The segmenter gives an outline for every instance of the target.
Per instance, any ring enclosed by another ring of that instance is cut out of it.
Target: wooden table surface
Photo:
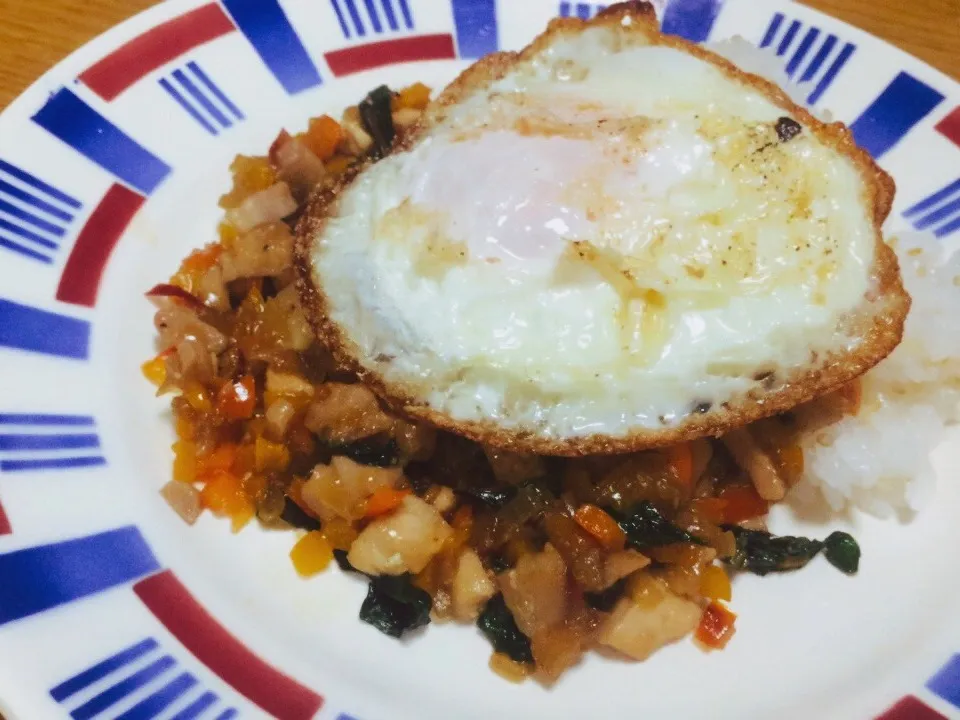
[[[68,53],[120,21],[154,4],[154,0],[0,0],[0,107],[4,107],[32,81]],[[833,15],[891,42],[960,80],[960,0],[802,0],[807,4]]]

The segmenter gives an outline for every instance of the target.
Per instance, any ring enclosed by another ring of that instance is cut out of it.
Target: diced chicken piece
[[[281,395],[301,395],[314,396],[315,390],[313,385],[300,376],[293,373],[285,373],[268,367],[266,375],[266,392]]]
[[[265,413],[265,417],[268,427],[275,438],[279,439],[284,436],[290,423],[296,414],[296,408],[287,398],[280,398],[269,405]]]
[[[398,509],[393,513],[375,520],[362,531],[350,548],[348,560],[356,569],[371,575],[399,575],[405,573],[419,573],[441,549],[454,532],[433,506],[414,496],[406,496]]]
[[[293,252],[293,236],[288,226],[281,222],[272,222],[257,227],[244,233],[234,240],[228,251],[221,256],[224,280],[229,282],[239,278],[272,276],[279,274],[292,264]]]
[[[209,351],[218,354],[227,348],[228,340],[225,335],[212,326],[200,320],[195,311],[175,303],[169,303],[155,314],[155,326],[158,331],[160,343],[165,348],[172,347],[178,345],[187,338],[194,338]]]
[[[395,420],[381,410],[376,396],[365,386],[358,384],[346,384],[329,382],[319,388],[314,404],[309,408],[305,420],[306,427],[319,436],[336,444],[350,443],[392,429]]]
[[[289,185],[293,194],[299,199],[304,200],[309,193],[324,177],[326,173],[322,160],[303,142],[282,130],[270,148],[270,156],[271,162],[277,171],[278,177]]]
[[[566,610],[566,578],[567,570],[563,559],[554,547],[548,543],[542,552],[523,555],[514,568],[497,576],[505,602],[522,633],[530,637],[563,621]]]
[[[277,222],[290,215],[297,210],[298,205],[291,193],[289,186],[284,182],[279,182],[267,188],[251,195],[242,202],[240,206],[227,211],[225,220],[243,233],[261,225]]]
[[[483,566],[478,554],[473,549],[466,549],[461,553],[452,584],[452,608],[454,616],[461,621],[472,621],[479,615],[485,603],[496,594],[497,589],[496,585]]]
[[[646,567],[651,563],[650,559],[635,550],[629,549],[610,554],[606,559],[604,566],[604,580],[606,587],[610,586],[633,573]]]
[[[583,644],[581,639],[573,629],[565,626],[559,626],[543,630],[531,639],[531,648],[538,671],[542,679],[552,682],[558,679],[562,673],[577,663],[583,654]]]
[[[193,525],[201,514],[202,509],[200,493],[189,483],[172,480],[165,485],[160,491],[161,495],[168,504],[186,523]]]
[[[348,107],[344,113],[341,120],[341,124],[346,133],[346,142],[347,150],[354,155],[361,155],[367,152],[373,144],[373,139],[366,131],[357,106]]]
[[[401,471],[397,469],[386,469],[361,465],[344,456],[334,456],[329,465],[318,465],[302,488],[302,497],[309,509],[325,522],[339,517],[351,521],[359,519],[364,515],[364,502],[380,487],[396,487],[401,477]]]
[[[301,306],[295,285],[289,285],[280,292],[273,298],[267,300],[264,311],[263,320],[264,324],[276,329],[274,335],[276,341],[282,348],[291,350],[302,351],[308,349],[314,340],[314,336]]]
[[[729,432],[721,438],[723,442],[735,460],[749,475],[760,497],[765,500],[775,502],[783,499],[786,492],[786,486],[771,458],[758,444],[753,437],[749,429],[739,428]]]
[[[436,491],[436,495],[429,503],[434,507],[442,514],[451,511],[456,504],[456,496],[454,492],[450,487],[442,486]]]
[[[222,266],[218,263],[206,271],[200,280],[195,290],[196,296],[206,305],[221,311],[230,311],[230,300],[224,279]]]
[[[540,477],[546,473],[542,458],[536,455],[516,453],[486,446],[484,450],[498,482],[513,485],[518,485],[526,481]]]
[[[622,598],[602,626],[599,638],[600,643],[619,651],[637,660],[644,660],[660,647],[683,638],[697,627],[701,614],[701,607],[696,603],[673,594],[659,581],[655,581],[658,587],[652,597],[648,597],[639,603],[629,596]]]

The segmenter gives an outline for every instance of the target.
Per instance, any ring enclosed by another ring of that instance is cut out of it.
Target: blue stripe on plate
[[[231,127],[233,123],[198,87],[191,78],[190,79],[182,69],[178,69],[173,72],[172,76],[203,109],[221,126],[225,128]]]
[[[89,342],[90,326],[86,321],[40,310],[0,298],[0,346],[75,359],[87,359],[89,352]]]
[[[106,459],[100,456],[56,458],[46,459],[28,459],[6,460],[0,461],[0,471],[7,472],[16,472],[75,469],[87,467],[94,467],[106,465]]]
[[[65,229],[33,214],[5,200],[0,199],[0,211],[4,212],[10,215],[24,223],[59,237],[65,236]]]
[[[52,258],[22,245],[5,237],[0,236],[0,247],[15,252],[31,259],[38,260],[48,264],[52,263]]]
[[[499,42],[495,0],[452,0],[452,5],[459,56],[464,59],[475,59],[499,50]]]
[[[350,30],[338,1],[339,0],[331,0],[332,6],[343,34],[346,39],[350,39],[351,35]]]
[[[400,9],[404,19],[404,21],[408,29],[414,29],[414,22],[412,14],[408,4],[408,0],[399,0]]]
[[[0,170],[10,176],[27,184],[53,198],[75,209],[82,209],[82,203],[74,198],[27,172],[5,161],[0,160]]]
[[[763,48],[770,46],[775,38],[780,26],[785,19],[783,13],[778,12],[773,15],[759,46]]]
[[[96,448],[101,445],[98,436],[94,434],[31,435],[27,434],[0,434],[0,451],[23,450],[56,450],[67,449]]]
[[[58,219],[68,222],[74,220],[74,215],[63,210],[45,201],[22,189],[7,182],[0,178],[0,192],[4,193],[11,197],[42,211]]]
[[[237,717],[238,717],[239,713],[235,708],[231,708],[226,710],[217,717],[216,720],[232,720]]]
[[[722,0],[671,0],[664,12],[662,27],[664,33],[681,36],[692,42],[702,42],[708,39],[711,31],[722,7]]]
[[[145,667],[111,686],[71,712],[72,720],[89,720],[134,693],[141,688],[177,665],[171,656],[163,656]]]
[[[396,15],[392,6],[391,0],[380,0],[382,8],[388,24],[391,30],[396,31],[400,30]]]
[[[0,217],[0,229],[4,230],[20,238],[33,242],[43,247],[54,250],[58,249],[59,245],[55,242],[47,238],[45,238],[4,218]]]
[[[813,44],[819,36],[820,29],[811,27],[808,30],[797,49],[792,56],[786,67],[787,75],[792,78],[794,74],[806,57]]]
[[[905,72],[900,72],[860,116],[850,125],[855,141],[875,158],[881,157],[907,135],[911,129],[935,108],[945,98],[940,92]]]
[[[847,43],[808,97],[807,102],[812,105],[816,103],[833,82],[846,63],[855,50],[855,46],[849,43]]]
[[[87,537],[15,551],[0,556],[0,626],[132,581],[159,570],[160,566],[137,527],[128,526]]]
[[[174,716],[171,720],[194,720],[212,706],[218,701],[218,697],[212,692],[206,692],[194,702]]]
[[[264,63],[288,93],[292,95],[320,85],[321,77],[300,39],[277,0],[221,0],[241,31],[247,38]]]
[[[903,213],[905,217],[911,217],[937,205],[942,201],[950,197],[955,193],[960,192],[960,179],[958,179],[909,208]]]
[[[382,33],[383,29],[376,7],[374,4],[373,0],[364,0],[364,4],[366,8],[368,16],[371,21],[373,29],[375,33]]]
[[[209,120],[201,114],[167,78],[163,78],[158,81],[161,88],[177,102],[197,123],[211,135],[217,136],[219,132]]]
[[[157,648],[158,644],[154,639],[148,638],[119,652],[61,683],[50,691],[51,697],[59,703],[103,678]]]
[[[782,56],[786,53],[793,41],[801,26],[800,20],[793,20],[788,28],[777,49],[776,55]]]
[[[955,707],[960,709],[960,654],[954,656],[927,682],[926,687],[932,692]]]
[[[33,121],[95,163],[136,189],[147,195],[151,194],[171,172],[171,168],[94,110],[68,89],[62,89],[53,95],[33,117]]]
[[[197,684],[197,679],[188,673],[183,673],[171,682],[115,719],[118,720],[151,720],[172,704],[189,690]]]
[[[0,413],[0,425],[55,425],[78,426],[91,426],[95,424],[94,418],[87,416],[28,413]]]
[[[245,120],[245,115],[213,81],[209,77],[196,62],[190,61],[187,66],[212,95],[238,120]]]

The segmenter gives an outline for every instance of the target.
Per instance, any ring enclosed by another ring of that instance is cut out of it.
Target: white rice
[[[941,243],[930,233],[904,233],[890,240],[899,257],[905,286],[913,300],[902,344],[885,360],[861,378],[863,397],[859,413],[803,438],[805,478],[795,490],[799,497],[819,492],[835,511],[851,505],[881,517],[920,509],[933,496],[936,480],[929,453],[943,440],[947,425],[960,421],[960,314],[960,254],[946,254]],[[792,83],[771,51],[760,50],[738,37],[707,46],[749,72],[767,77],[788,92],[797,104],[803,104],[808,91]],[[829,110],[816,112],[821,119],[830,120]]]

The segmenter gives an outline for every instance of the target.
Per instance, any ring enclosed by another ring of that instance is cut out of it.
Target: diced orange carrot
[[[192,408],[201,412],[209,412],[213,408],[210,394],[200,382],[192,381],[186,384],[182,391],[182,394]]]
[[[723,649],[735,632],[735,623],[737,616],[718,602],[712,601],[703,612],[700,622],[695,634],[696,639],[704,646],[709,649]]]
[[[286,469],[290,461],[290,453],[286,446],[281,443],[271,442],[262,436],[258,436],[255,443],[255,468],[258,473],[271,472],[281,472]]]
[[[720,498],[700,498],[692,500],[690,504],[691,509],[695,510],[700,517],[714,524],[720,524],[725,522],[725,509],[727,505],[727,501]]]
[[[333,549],[325,536],[320,531],[311,531],[306,534],[295,544],[290,553],[290,557],[298,574],[303,577],[310,577],[324,571],[329,565],[333,557]]]
[[[237,155],[230,167],[233,179],[233,186],[231,191],[221,197],[219,204],[222,209],[229,209],[237,207],[252,194],[268,188],[277,182],[277,176],[268,158]]]
[[[234,532],[238,531],[255,516],[255,508],[252,502],[243,489],[241,481],[232,473],[224,471],[214,472],[201,491],[201,504],[219,516],[231,518]]]
[[[514,683],[518,683],[522,682],[533,673],[535,668],[532,663],[521,663],[514,660],[504,653],[498,653],[494,652],[491,656],[489,663],[490,669],[502,678]]]
[[[664,449],[670,465],[677,478],[677,482],[684,488],[690,488],[693,481],[693,458],[689,442],[671,446]]]
[[[422,110],[426,107],[429,102],[431,93],[431,89],[422,83],[418,82],[403,89],[393,98],[392,107],[394,111],[407,108]]]
[[[233,466],[237,456],[237,446],[232,444],[224,444],[215,448],[213,452],[203,455],[197,456],[196,465],[196,470],[197,480],[205,482],[214,474],[220,472],[230,472]]]
[[[768,503],[761,498],[752,485],[731,485],[722,489],[718,497],[726,503],[723,509],[723,521],[728,524],[734,524],[766,514],[769,508]]]
[[[172,448],[174,452],[173,473],[173,479],[182,482],[194,482],[197,475],[197,462],[196,447],[195,443],[188,441],[181,440],[173,444]]]
[[[702,571],[700,581],[700,592],[703,596],[712,600],[720,600],[729,601],[732,595],[730,579],[726,572],[722,567],[715,565],[709,565]]]
[[[778,448],[775,455],[778,468],[786,478],[788,484],[792,484],[799,480],[803,473],[804,467],[804,457],[802,448],[797,444],[793,444]]]
[[[218,394],[217,401],[217,409],[221,416],[230,420],[248,419],[252,416],[257,403],[255,381],[253,375],[245,375],[238,381],[224,385]]]
[[[386,486],[377,489],[366,501],[364,508],[364,517],[376,517],[387,514],[396,510],[403,501],[405,497],[412,492],[408,489],[401,489],[399,490]]]
[[[141,370],[146,379],[158,387],[162,385],[166,379],[166,358],[162,354],[146,362],[141,366]]]
[[[218,226],[218,234],[221,245],[225,248],[230,248],[240,234],[238,229],[232,224],[226,221],[222,221]]]
[[[348,156],[338,155],[325,162],[325,169],[332,175],[339,175],[346,171],[354,162],[354,158]]]
[[[223,247],[218,244],[211,244],[204,248],[193,252],[182,262],[178,271],[171,279],[171,284],[180,287],[188,292],[193,293],[206,272],[218,262],[223,252]]]
[[[341,124],[327,114],[316,118],[311,119],[307,131],[300,138],[317,157],[324,161],[331,159],[346,136]]]
[[[578,508],[574,514],[574,519],[578,525],[597,540],[607,551],[618,551],[624,548],[626,540],[626,535],[614,518],[596,505],[586,504]]]
[[[194,421],[184,413],[179,413],[176,415],[175,426],[176,434],[179,439],[192,441],[195,438],[196,428]]]
[[[351,523],[340,518],[335,518],[324,523],[321,532],[333,548],[337,550],[347,551],[357,537],[358,533]]]

